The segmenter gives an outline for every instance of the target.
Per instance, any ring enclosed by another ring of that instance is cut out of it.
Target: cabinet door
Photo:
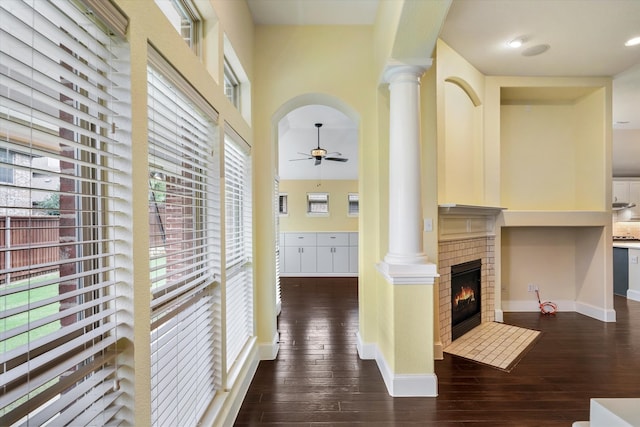
[[[301,267],[299,247],[286,246],[284,249],[284,262],[283,271],[286,273],[298,273],[301,271]]]
[[[345,246],[339,246],[333,248],[333,273],[349,273],[349,247]]]
[[[640,217],[640,182],[629,182],[629,202],[635,204],[635,206],[631,208],[631,217],[636,218]]]
[[[349,272],[352,273],[358,273],[358,246],[350,246],[349,249]]]
[[[630,186],[628,181],[613,181],[613,203],[626,203],[630,201]]]
[[[328,246],[318,246],[317,249],[317,269],[318,273],[329,273],[333,272],[333,248]]]
[[[306,246],[304,247],[300,247],[301,252],[300,253],[300,272],[305,273],[312,273],[316,272],[316,267],[317,263],[316,260],[316,247],[310,247]]]

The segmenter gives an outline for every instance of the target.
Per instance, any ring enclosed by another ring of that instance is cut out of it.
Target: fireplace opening
[[[481,324],[481,259],[455,265],[451,267],[451,297],[452,341],[456,339],[477,326]]]

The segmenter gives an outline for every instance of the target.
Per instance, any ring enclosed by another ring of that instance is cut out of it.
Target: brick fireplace
[[[451,285],[452,267],[476,261],[480,261],[480,308],[481,322],[490,322],[495,320],[495,236],[496,218],[502,209],[484,207],[453,205],[441,205],[439,209],[439,225],[438,262],[439,276],[439,324],[440,338],[443,348],[447,347],[452,341],[452,296]]]

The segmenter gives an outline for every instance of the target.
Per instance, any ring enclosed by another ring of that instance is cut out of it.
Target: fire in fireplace
[[[480,259],[456,265],[451,267],[451,302],[452,324],[452,340],[456,339],[480,324],[481,322],[481,261]]]

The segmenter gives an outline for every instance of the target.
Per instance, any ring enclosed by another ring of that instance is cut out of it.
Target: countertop
[[[636,249],[640,249],[640,242],[638,241],[614,241],[613,243],[613,247],[616,248]]]

